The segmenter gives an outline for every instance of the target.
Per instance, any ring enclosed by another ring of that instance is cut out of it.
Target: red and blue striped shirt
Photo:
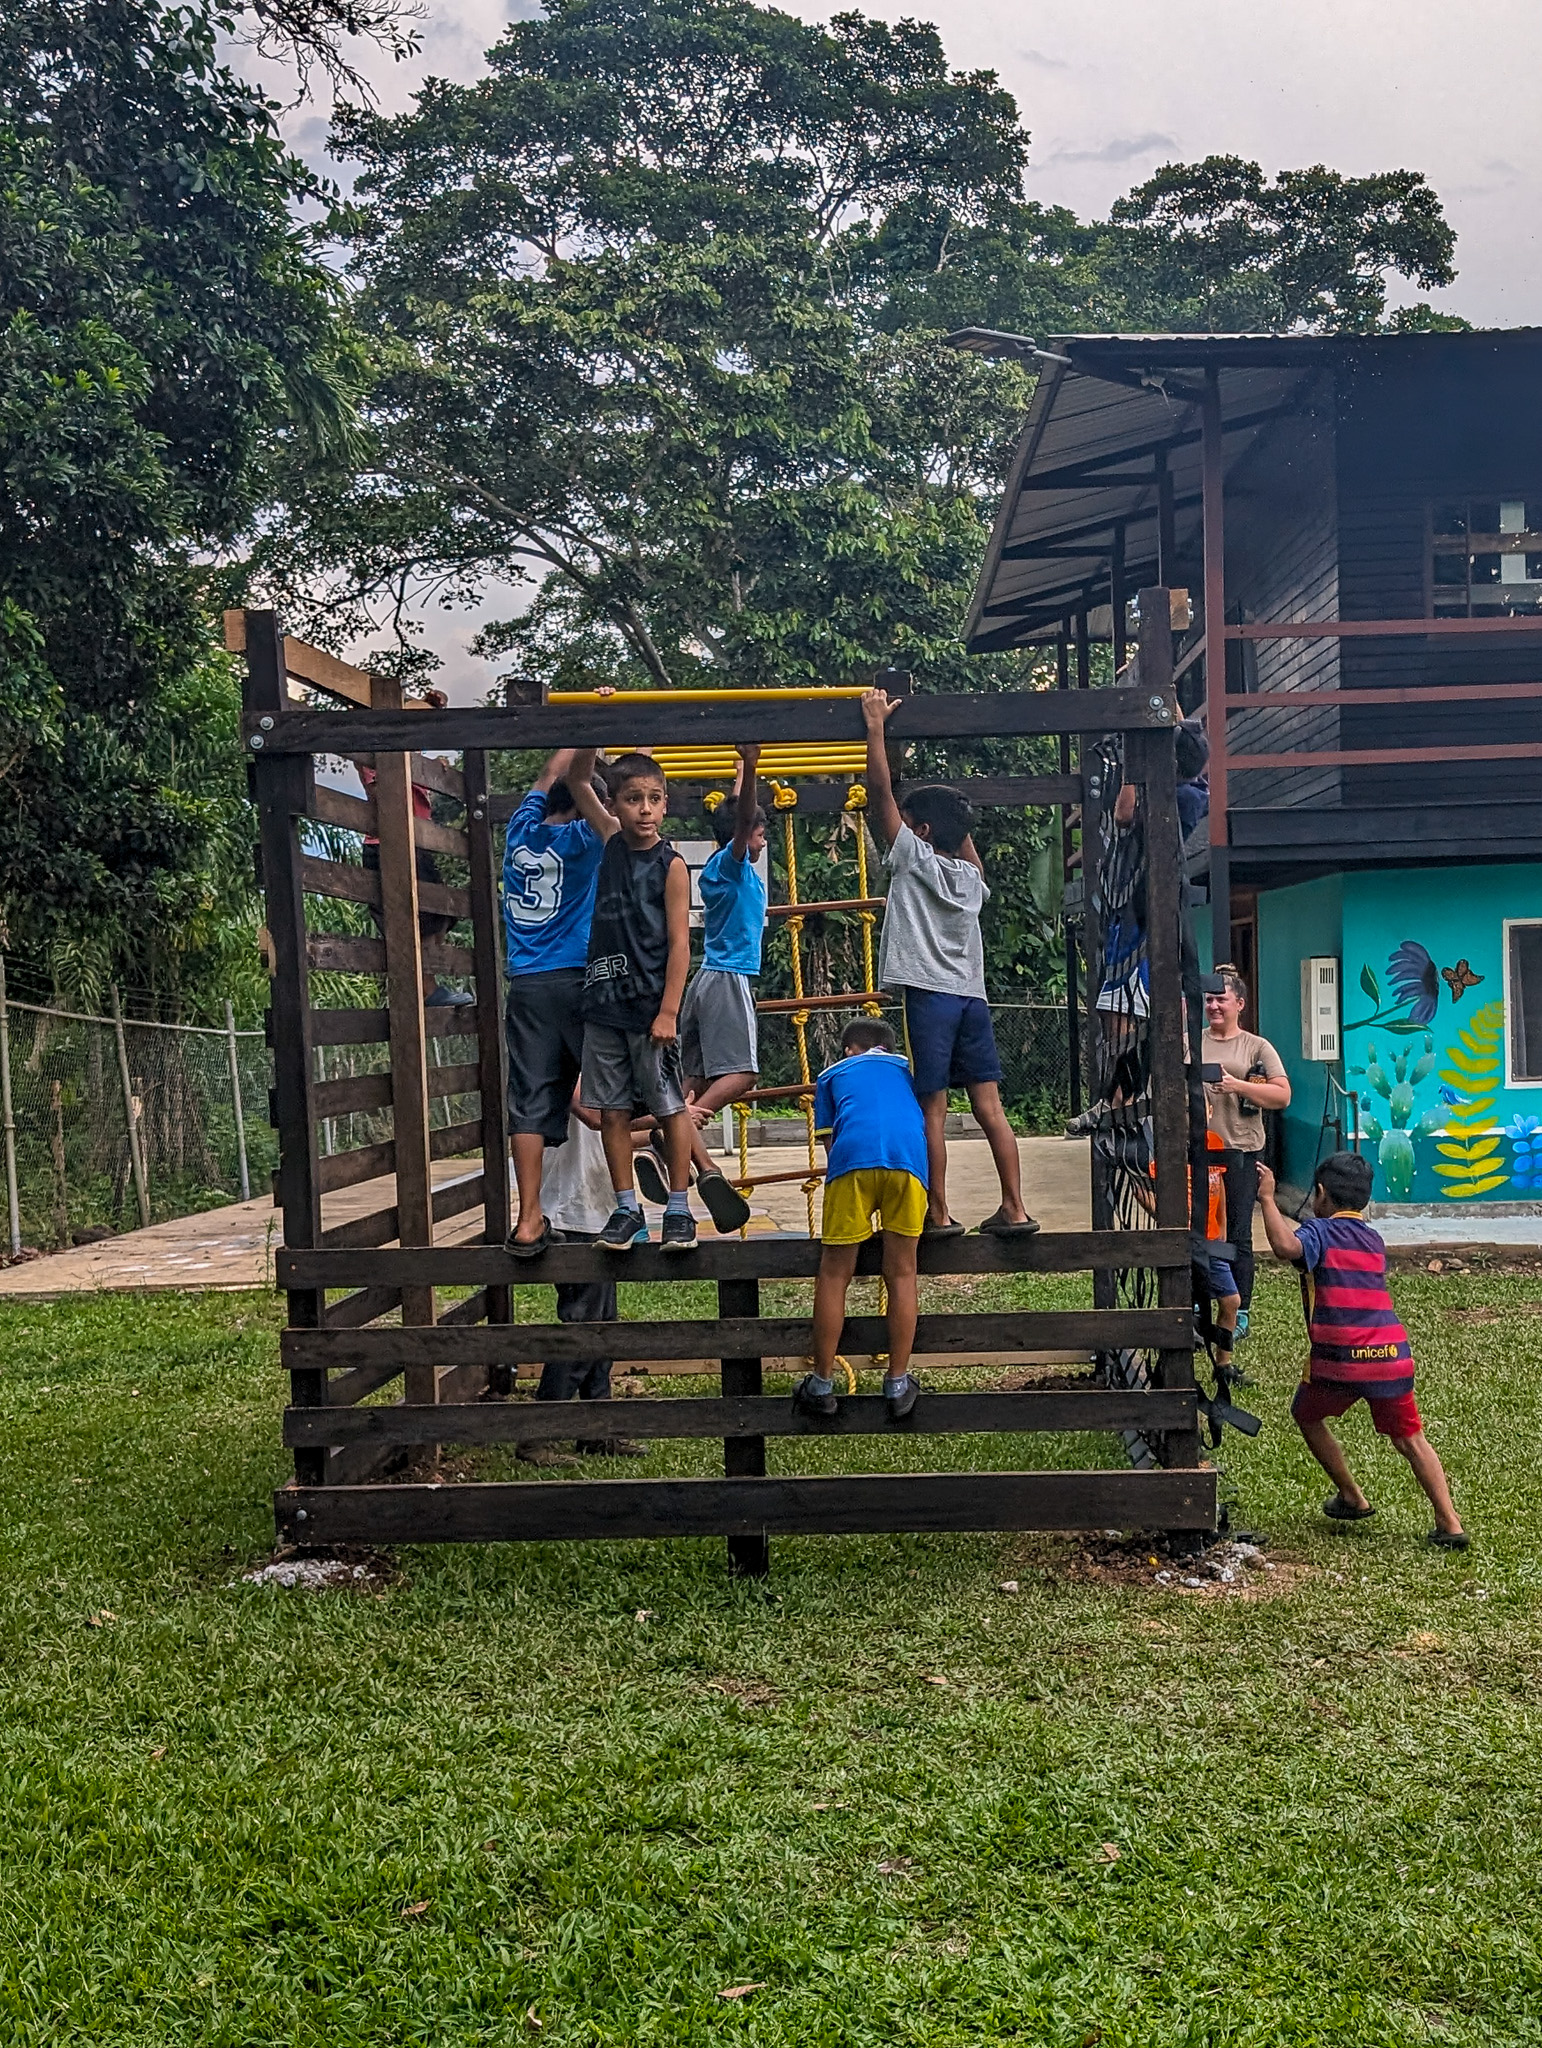
[[[1310,1334],[1309,1380],[1354,1384],[1370,1396],[1389,1397],[1412,1390],[1415,1369],[1408,1335],[1396,1312],[1388,1286],[1385,1245],[1379,1234],[1355,1214],[1303,1221],[1298,1227],[1301,1250],[1303,1294]]]

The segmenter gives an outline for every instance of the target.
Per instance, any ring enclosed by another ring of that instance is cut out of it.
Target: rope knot
[[[850,786],[843,808],[849,812],[861,812],[867,808],[868,799],[865,787],[860,784]]]

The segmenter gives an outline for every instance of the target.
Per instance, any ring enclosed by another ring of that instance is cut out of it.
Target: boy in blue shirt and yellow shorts
[[[822,1229],[823,1250],[815,1291],[813,1369],[795,1389],[795,1404],[810,1415],[830,1417],[838,1411],[833,1372],[859,1247],[879,1229],[883,1237],[882,1269],[887,1288],[888,1367],[883,1390],[890,1418],[899,1421],[914,1409],[921,1388],[909,1369],[917,1322],[917,1247],[928,1207],[926,1130],[907,1061],[895,1053],[895,1032],[881,1020],[864,1018],[851,1022],[842,1037],[842,1059],[819,1076],[815,1099],[816,1134],[824,1139],[827,1160]]]

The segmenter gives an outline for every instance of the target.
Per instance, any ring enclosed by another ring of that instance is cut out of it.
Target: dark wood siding
[[[1338,402],[1339,584],[1343,618],[1418,617],[1425,613],[1426,508],[1439,497],[1542,497],[1542,391],[1537,386],[1535,354],[1495,337],[1487,352],[1479,336],[1456,359],[1443,351],[1422,367],[1416,356],[1360,357],[1341,372]],[[1344,688],[1542,679],[1542,635],[1485,646],[1436,640],[1346,642],[1342,670]],[[1485,740],[1542,742],[1542,707],[1489,703],[1448,706],[1349,707],[1341,715],[1344,748],[1478,744]],[[1346,806],[1444,804],[1534,798],[1540,763],[1521,761],[1485,763],[1448,762],[1345,769],[1343,799]]]
[[[1336,513],[1334,401],[1331,380],[1320,378],[1301,409],[1268,432],[1228,480],[1226,508],[1228,619],[1247,621],[1329,621],[1339,616],[1339,543]],[[1337,688],[1341,659],[1336,641],[1272,641],[1233,647],[1229,664],[1230,690],[1325,692]],[[1341,711],[1326,707],[1307,716],[1275,710],[1231,714],[1228,741],[1233,752],[1273,752],[1295,747],[1338,748]],[[1338,806],[1342,771],[1333,768],[1242,772],[1232,777],[1230,795],[1233,808]]]

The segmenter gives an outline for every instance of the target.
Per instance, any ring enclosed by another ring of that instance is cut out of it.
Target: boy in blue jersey
[[[596,888],[605,841],[594,825],[579,815],[567,778],[579,756],[568,748],[553,755],[508,823],[503,871],[503,890],[508,978],[505,1012],[509,1124],[520,1211],[506,1248],[519,1258],[538,1257],[552,1237],[541,1210],[541,1184],[545,1148],[567,1142],[569,1106],[581,1071],[584,1031],[581,1006]],[[593,772],[593,750],[587,750],[584,763]]]
[[[758,1038],[753,979],[760,971],[768,892],[757,865],[766,844],[766,816],[757,802],[758,745],[741,745],[739,778],[731,809],[725,805],[711,820],[719,848],[702,869],[699,887],[703,909],[704,960],[687,991],[679,1019],[682,1070],[694,1126],[692,1156],[698,1190],[719,1232],[739,1229],[750,1219],[750,1206],[715,1164],[699,1132],[714,1113],[753,1089],[758,1074]],[[645,1152],[637,1160],[637,1180],[645,1196],[663,1202],[667,1191],[656,1163]]]
[[[795,1405],[811,1415],[829,1417],[838,1411],[833,1372],[859,1247],[873,1235],[875,1221],[883,1236],[882,1269],[887,1288],[888,1370],[882,1387],[891,1420],[901,1420],[914,1409],[921,1388],[909,1369],[917,1322],[917,1246],[927,1210],[927,1149],[925,1125],[907,1061],[896,1054],[893,1028],[878,1019],[852,1021],[842,1036],[842,1059],[819,1076],[815,1100],[816,1132],[826,1144],[827,1167],[822,1226],[823,1249],[815,1293],[813,1371],[801,1380],[794,1394]]]

